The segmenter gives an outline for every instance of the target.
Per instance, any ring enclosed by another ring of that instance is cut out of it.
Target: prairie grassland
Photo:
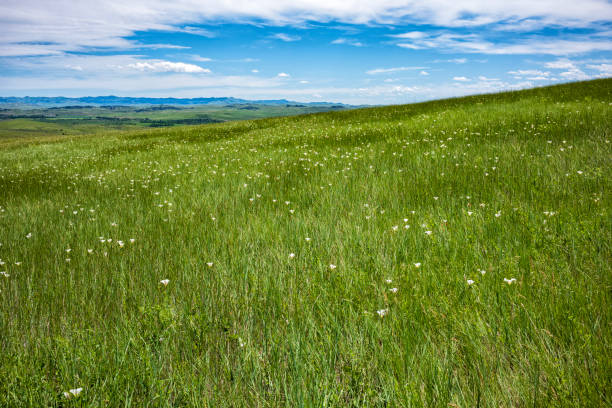
[[[204,407],[349,406],[447,407],[602,406],[612,405],[612,296],[610,191],[611,179],[612,79],[525,91],[352,111],[62,139],[47,143],[16,142],[0,149],[0,406],[200,406]]]
[[[48,141],[55,137],[89,135],[119,131],[137,131],[152,127],[169,127],[182,124],[204,124],[237,120],[256,119],[312,113],[317,113],[345,109],[338,105],[309,106],[296,104],[274,105],[252,104],[228,105],[223,106],[213,105],[178,106],[83,106],[51,107],[5,108],[1,106],[11,106],[0,104],[0,149],[5,140],[21,140],[37,138],[41,141]]]

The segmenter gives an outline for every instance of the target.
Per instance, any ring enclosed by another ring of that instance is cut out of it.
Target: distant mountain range
[[[85,106],[115,106],[122,105],[126,106],[141,105],[237,105],[243,104],[260,105],[282,105],[315,106],[331,106],[346,107],[351,106],[340,103],[318,102],[302,103],[283,99],[273,100],[249,100],[230,97],[186,98],[157,98],[135,97],[121,97],[110,95],[108,96],[92,96],[71,98],[67,97],[0,97],[0,105],[24,105],[44,107],[51,107],[72,106],[76,105]]]

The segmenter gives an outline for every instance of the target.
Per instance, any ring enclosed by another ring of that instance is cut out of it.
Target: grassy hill
[[[612,356],[611,179],[612,79],[523,91],[406,105],[280,118],[90,136],[11,140],[0,147],[0,406],[270,406],[428,406],[432,407],[605,406],[612,404]],[[68,390],[83,388],[77,397]]]

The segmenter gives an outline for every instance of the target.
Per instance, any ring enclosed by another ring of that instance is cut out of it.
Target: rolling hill
[[[266,119],[91,135],[5,139],[0,148],[0,406],[330,406],[430,406],[434,407],[605,406],[612,404],[611,178],[612,80],[606,79],[537,89],[421,103]]]

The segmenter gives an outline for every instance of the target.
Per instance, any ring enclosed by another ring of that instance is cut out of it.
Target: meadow
[[[45,106],[4,104],[0,103],[0,143],[7,139],[36,139],[40,141],[45,137],[50,139],[63,136],[94,135],[107,134],[114,131],[139,130],[154,127],[168,127],[184,125],[195,125],[231,121],[295,115],[346,109],[343,105],[324,104],[318,105],[283,104],[269,105],[258,103],[247,103],[219,105],[160,105],[68,106]]]
[[[610,406],[612,402],[612,293],[610,192],[611,188],[612,79],[606,79],[530,90],[403,105],[267,119],[44,139],[4,138],[0,150],[0,406],[225,407],[543,407]]]

